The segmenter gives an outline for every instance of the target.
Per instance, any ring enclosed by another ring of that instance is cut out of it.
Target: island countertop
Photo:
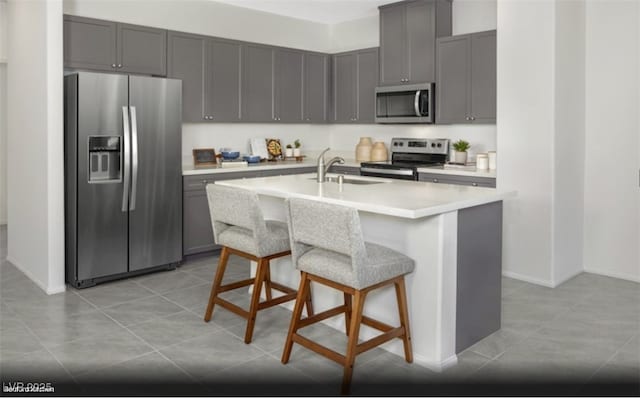
[[[251,190],[260,194],[282,198],[295,197],[304,198],[353,207],[362,211],[410,219],[416,219],[499,201],[516,194],[512,192],[502,192],[492,188],[476,187],[381,178],[350,176],[346,177],[342,189],[334,182],[316,183],[315,174],[300,174],[259,178],[218,181],[217,184]],[[354,180],[361,182],[375,182],[375,184],[352,184],[346,182]],[[327,176],[337,176],[331,173]]]

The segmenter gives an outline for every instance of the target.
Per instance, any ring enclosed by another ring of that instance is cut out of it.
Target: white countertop
[[[290,160],[271,162],[263,162],[252,164],[248,164],[248,166],[232,167],[223,168],[219,165],[215,166],[201,167],[195,168],[192,164],[182,165],[182,176],[236,172],[242,172],[264,170],[270,170],[294,168],[307,167],[315,167],[317,164],[315,159],[308,159],[308,158],[300,162],[294,160]],[[337,166],[360,167],[360,163],[352,159],[345,159],[345,163]]]
[[[496,178],[496,170],[478,170],[475,165],[468,166],[456,165],[447,165],[442,166],[445,168],[432,168],[426,167],[416,169],[420,173],[426,173],[439,174],[454,175],[475,177],[488,178]]]
[[[376,181],[381,183],[368,185],[359,185],[344,183],[341,192],[337,183],[329,182],[318,184],[315,180],[315,173],[305,174],[219,181],[215,183],[222,185],[253,190],[260,194],[282,198],[297,197],[354,207],[362,211],[405,218],[416,219],[498,201],[516,194],[512,192],[500,192],[493,188],[489,188],[444,184],[434,184],[414,181],[380,178],[352,176],[346,177],[346,180],[361,180]],[[336,176],[330,172],[329,176]]]

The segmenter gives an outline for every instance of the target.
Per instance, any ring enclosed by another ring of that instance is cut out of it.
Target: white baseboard
[[[48,286],[37,278],[35,278],[33,274],[22,266],[21,264],[11,257],[7,256],[6,260],[16,267],[18,269],[48,295],[58,294],[64,292],[66,289],[66,285],[56,286]]]
[[[509,278],[515,279],[534,284],[552,288],[555,287],[552,281],[545,280],[537,278],[524,275],[510,271],[504,271],[503,269],[502,275]]]
[[[580,274],[584,272],[585,271],[581,269],[565,276],[562,278],[554,282],[553,288],[554,287],[556,287],[571,279]]]
[[[626,280],[628,281],[640,283],[640,276],[631,275],[622,273],[611,272],[594,269],[588,268],[583,271],[585,272],[600,275],[614,278]]]

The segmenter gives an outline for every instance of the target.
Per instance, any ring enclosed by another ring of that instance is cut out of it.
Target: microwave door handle
[[[123,131],[123,155],[124,159],[123,166],[123,185],[122,208],[122,212],[127,212],[128,208],[130,177],[130,125],[128,108],[125,106],[122,107]]]
[[[417,117],[421,117],[422,115],[420,107],[420,99],[421,91],[423,90],[417,90],[415,95],[414,102],[414,107],[415,113]]]

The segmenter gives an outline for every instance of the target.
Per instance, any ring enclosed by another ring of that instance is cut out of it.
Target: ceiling
[[[290,17],[322,23],[327,24],[334,24],[346,21],[377,15],[378,11],[377,7],[380,5],[394,2],[396,0],[215,0],[215,1],[232,5]]]

